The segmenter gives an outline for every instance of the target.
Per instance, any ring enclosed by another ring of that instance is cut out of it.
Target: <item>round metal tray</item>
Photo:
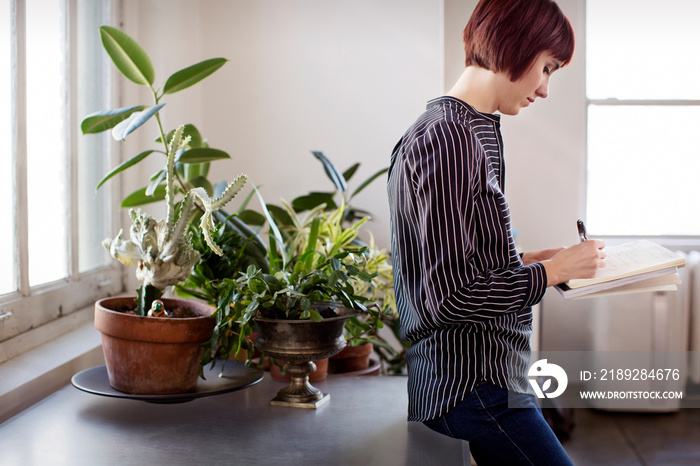
[[[180,403],[203,397],[222,394],[247,388],[261,381],[263,377],[263,371],[235,362],[227,361],[221,375],[222,361],[218,361],[213,368],[209,364],[204,370],[205,380],[199,378],[195,392],[179,394],[159,395],[138,395],[121,392],[110,386],[106,366],[99,366],[84,370],[74,375],[71,381],[73,386],[85,392],[102,396],[137,400],[155,403]]]

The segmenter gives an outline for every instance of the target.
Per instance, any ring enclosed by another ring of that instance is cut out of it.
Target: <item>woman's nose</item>
[[[549,78],[550,77],[546,76],[540,86],[536,91],[537,96],[538,96],[543,99],[547,97],[549,92]]]

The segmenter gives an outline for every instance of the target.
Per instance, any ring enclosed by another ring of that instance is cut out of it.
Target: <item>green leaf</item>
[[[190,140],[189,144],[188,144],[190,148],[199,148],[205,146],[204,141],[198,129],[194,125],[190,124],[184,125],[182,137],[184,138],[190,135]],[[172,139],[175,130],[171,130],[166,136],[166,140],[169,144]],[[162,143],[162,140],[159,136],[154,142]]]
[[[126,136],[144,124],[166,104],[164,103],[146,109],[146,110],[134,112],[129,118],[121,122],[113,128],[112,135],[115,140],[125,140]]]
[[[81,124],[81,128],[82,134],[95,134],[112,128],[119,123],[129,117],[133,113],[145,109],[147,106],[140,105],[138,106],[124,107],[119,109],[109,110],[93,113],[85,117]]]
[[[210,162],[205,162],[200,164],[199,163],[201,177],[202,176],[207,177],[209,173],[210,166]]]
[[[323,321],[323,317],[315,310],[313,309],[309,309],[311,321],[318,322]]]
[[[350,199],[351,199],[360,192],[378,177],[382,175],[388,171],[388,167],[381,170],[380,170],[371,176],[360,185],[353,193],[350,197]]]
[[[211,196],[213,195],[213,187],[210,181],[206,177],[202,176],[198,176],[188,180],[188,184],[189,184],[193,187],[200,187],[204,188],[208,195]]]
[[[271,204],[267,204],[268,210],[277,223],[279,225],[284,226],[288,226],[293,225],[293,221],[288,212],[284,209],[278,206]]]
[[[226,58],[215,58],[206,60],[176,72],[167,79],[163,89],[163,94],[172,94],[191,86],[202,80],[216,71],[228,61]]]
[[[144,159],[156,150],[148,150],[143,152],[123,163],[113,170],[100,181],[96,188],[96,191],[109,179],[117,174],[138,163]]]
[[[259,305],[259,301],[252,301],[247,307],[244,313],[249,316],[253,316],[252,315],[257,309]]]
[[[153,196],[157,189],[161,184],[161,182],[165,179],[166,175],[166,170],[161,170],[158,175],[152,181],[146,189],[145,194],[147,196]]]
[[[309,253],[309,256],[305,259],[304,268],[307,272],[308,271],[312,270],[314,255],[316,249],[316,245],[318,238],[320,227],[320,218],[317,217],[313,219],[309,235],[308,242],[305,253]]]
[[[341,266],[341,261],[338,259],[334,257],[331,260],[331,265],[333,270],[336,271],[340,270]]]
[[[153,84],[155,78],[155,74],[152,62],[147,54],[135,40],[121,30],[108,26],[100,26],[100,32],[102,44],[116,66],[123,75],[133,82],[140,85],[149,86]]]
[[[331,161],[321,152],[317,151],[312,151],[312,154],[323,164],[324,170],[328,177],[341,192],[344,192],[347,188],[346,180]]]
[[[140,189],[132,193],[122,200],[121,207],[124,208],[135,207],[151,203],[160,201],[165,199],[165,193],[166,189],[165,185],[159,185],[152,196],[145,195],[146,188]]]
[[[185,180],[190,181],[200,176],[200,170],[201,164],[191,163],[187,163],[189,164],[184,164],[185,174]],[[211,192],[207,193],[211,196]]]
[[[207,148],[193,148],[191,149],[182,151],[177,161],[181,163],[201,163],[224,159],[230,159],[230,156],[225,152],[217,149]]]
[[[360,165],[360,163],[359,162],[354,164],[350,167],[344,172],[343,171],[343,176],[346,181],[350,181],[350,180]]]
[[[151,182],[155,180],[160,177],[161,177],[162,180],[162,177],[165,172],[165,169],[161,169],[153,174],[151,176],[149,179]]]
[[[333,193],[312,193],[310,194],[298,197],[291,201],[291,205],[296,212],[301,212],[313,209],[322,204],[326,204],[325,210],[334,210],[338,208],[333,198]]]
[[[261,207],[271,229],[274,235],[270,239],[270,258],[275,260],[276,256],[276,251],[272,252],[276,247],[275,242],[279,245],[282,250],[283,255],[287,252],[284,249],[284,241],[280,231],[278,227],[267,208],[266,204],[262,196],[255,184],[253,187],[258,197]]]
[[[249,225],[253,225],[260,226],[264,225],[266,220],[264,216],[258,212],[248,209],[242,211],[237,214],[238,219],[244,222]]]

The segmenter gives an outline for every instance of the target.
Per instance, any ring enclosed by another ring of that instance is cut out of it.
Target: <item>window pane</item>
[[[16,290],[14,243],[15,245],[14,223],[8,219],[14,219],[13,208],[14,202],[12,152],[12,138],[11,134],[12,124],[11,114],[13,105],[11,103],[11,53],[10,0],[0,0],[0,60],[5,66],[0,67],[0,216],[3,220],[3,226],[0,230],[0,256],[7,259],[0,261],[0,295],[9,292]]]
[[[621,99],[700,99],[700,43],[700,0],[587,0],[586,5],[586,44],[587,94],[590,99],[616,98]]]
[[[66,131],[65,106],[66,97],[64,75],[65,58],[63,45],[65,40],[62,25],[64,18],[60,0],[31,0],[26,4],[27,39],[27,169],[29,248],[29,279],[31,286],[66,277],[68,268],[67,245],[67,222],[69,218],[66,200],[66,141],[63,135]]]
[[[108,204],[109,182],[96,193],[95,188],[104,175],[109,172],[108,155],[110,131],[94,135],[78,136],[78,171],[79,264],[79,271],[84,272],[111,263],[111,258],[100,242],[112,234],[110,226],[110,210]],[[99,35],[99,25],[108,24],[108,2],[97,2],[93,0],[78,0],[78,119],[82,120],[86,115],[109,108],[107,54],[103,51]]]
[[[593,234],[627,235],[633,233],[637,235],[700,235],[700,192],[697,188],[700,178],[700,107],[674,107],[606,106],[590,105],[588,121],[588,188],[587,225]]]

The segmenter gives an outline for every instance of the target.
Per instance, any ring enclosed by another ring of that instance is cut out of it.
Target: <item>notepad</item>
[[[579,297],[592,297],[615,292],[616,294],[675,289],[680,280],[676,269],[685,266],[685,259],[674,252],[658,244],[648,240],[639,240],[618,245],[606,247],[606,266],[599,269],[595,277],[587,279],[575,279],[556,286],[557,290],[567,299]]]

